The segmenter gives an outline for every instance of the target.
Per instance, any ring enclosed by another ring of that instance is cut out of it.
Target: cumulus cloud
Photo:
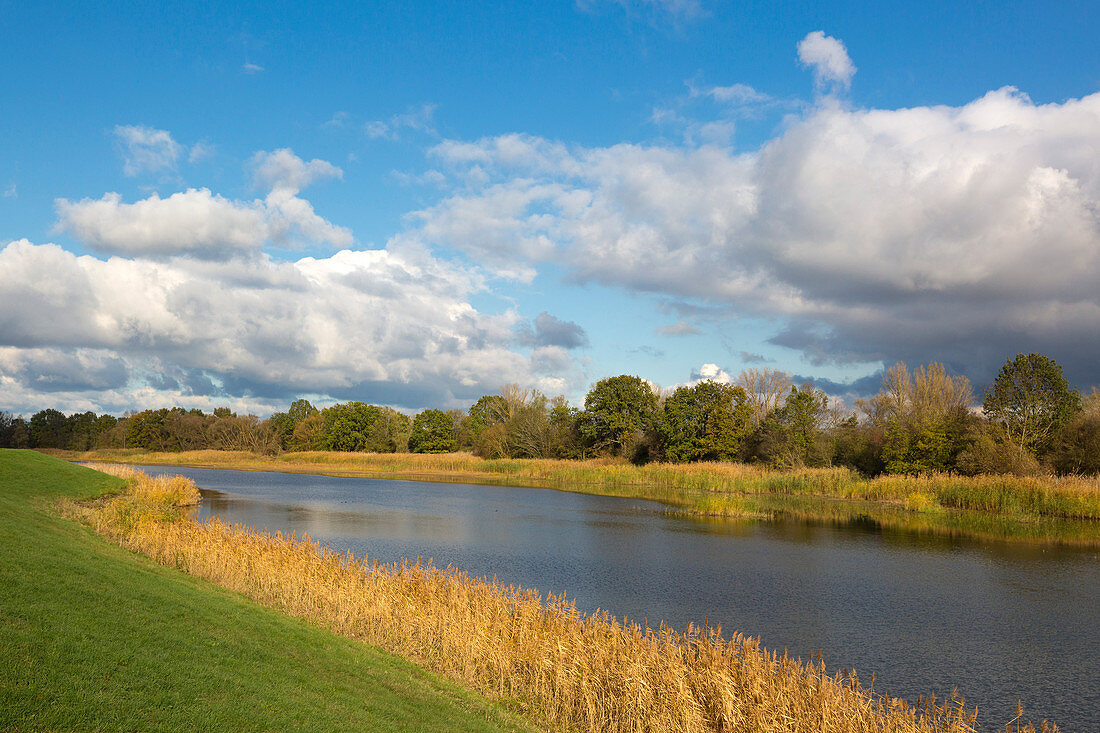
[[[168,131],[140,125],[119,126],[114,127],[114,135],[122,147],[124,160],[124,174],[132,177],[144,173],[153,173],[175,170],[177,161],[185,149],[174,140]]]
[[[286,190],[296,194],[314,182],[328,178],[342,178],[344,172],[335,165],[320,159],[314,159],[308,162],[299,157],[288,147],[272,151],[261,151],[254,154],[249,162],[252,172],[254,184],[258,187],[268,190]]]
[[[813,69],[815,81],[819,88],[829,84],[834,83],[846,88],[857,70],[850,58],[843,42],[820,31],[812,31],[798,43],[797,47],[800,63]]]
[[[129,256],[161,257],[184,256],[215,260],[256,255],[268,241],[284,246],[304,244],[346,247],[354,242],[351,232],[320,217],[308,201],[298,196],[300,189],[320,179],[342,176],[340,169],[322,160],[304,161],[287,148],[269,153],[257,153],[251,160],[254,182],[271,190],[264,199],[249,201],[231,200],[205,189],[190,189],[162,198],[155,193],[143,200],[127,205],[118,193],[107,193],[101,199],[57,200],[58,227],[101,252]]]
[[[390,250],[342,251],[330,257],[277,262],[264,258],[219,262],[179,259],[165,261],[77,256],[51,244],[36,245],[22,239],[0,249],[0,404],[38,409],[47,403],[76,409],[88,400],[88,390],[103,390],[102,404],[122,403],[124,407],[161,406],[170,401],[202,407],[219,395],[248,403],[280,405],[297,394],[320,394],[335,399],[366,399],[411,407],[463,405],[514,380],[555,394],[580,377],[571,359],[561,346],[540,346],[528,358],[508,348],[520,317],[512,311],[497,315],[479,313],[468,299],[485,288],[480,274],[436,259],[415,248],[395,246]]]
[[[154,193],[149,198],[130,204],[123,203],[120,194],[110,192],[99,199],[85,199],[75,202],[60,198],[56,203],[60,227],[82,241],[103,252],[126,255],[165,256],[184,254],[199,257],[218,259],[258,251],[269,234],[266,212],[262,204],[231,201],[206,189],[189,189],[163,199]]]
[[[1014,89],[1005,87],[963,106],[849,110],[827,102],[809,110],[756,153],[740,155],[715,147],[619,145],[588,149],[524,135],[506,135],[472,142],[446,141],[432,153],[458,182],[452,194],[417,215],[420,225],[408,235],[428,245],[459,249],[503,276],[528,278],[541,261],[564,266],[568,278],[657,293],[689,303],[722,304],[744,314],[779,318],[784,327],[773,342],[799,350],[816,363],[940,360],[980,382],[988,380],[1005,357],[1019,350],[1045,350],[1064,362],[1074,378],[1095,380],[1090,367],[1100,356],[1100,202],[1100,94],[1039,106]]]
[[[547,347],[551,346],[567,349],[579,348],[590,344],[587,335],[582,327],[575,322],[562,320],[544,311],[534,319],[534,328],[530,323],[524,322],[517,327],[518,341],[523,344]]]

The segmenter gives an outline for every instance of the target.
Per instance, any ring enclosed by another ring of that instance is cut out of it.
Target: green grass
[[[52,506],[59,497],[90,498],[119,487],[119,479],[34,452],[0,450],[0,697],[0,730],[253,730],[474,731],[523,730],[529,726],[506,710],[393,656],[296,620],[107,543],[89,530],[57,516]]]

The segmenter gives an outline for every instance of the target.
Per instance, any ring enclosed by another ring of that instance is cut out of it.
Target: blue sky
[[[701,0],[550,3],[70,5],[0,2],[0,37],[6,54],[0,96],[0,408],[22,414],[45,407],[118,412],[170,404],[268,413],[302,394],[323,403],[356,398],[407,409],[462,406],[510,381],[579,400],[596,378],[634,372],[666,387],[707,376],[732,379],[744,368],[775,368],[816,381],[840,397],[872,390],[884,364],[941,362],[982,386],[1017,350],[1049,353],[1081,388],[1100,382],[1100,212],[1100,11],[1095,3],[718,3]]]

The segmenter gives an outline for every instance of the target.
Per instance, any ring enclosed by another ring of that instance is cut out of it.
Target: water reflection
[[[1100,731],[1100,640],[1095,633],[1100,617],[1100,561],[1097,552],[999,542],[987,543],[880,528],[875,524],[742,523],[702,521],[669,515],[661,504],[537,489],[194,469],[147,467],[146,471],[185,473],[205,489],[199,517],[217,516],[259,528],[309,534],[333,547],[390,562],[401,558],[432,557],[438,566],[453,564],[473,574],[550,592],[566,591],[582,610],[608,609],[617,616],[680,627],[700,620],[762,638],[764,645],[805,658],[820,648],[830,669],[856,668],[865,681],[875,674],[876,688],[913,699],[932,690],[941,698],[955,686],[980,710],[979,720],[988,730],[1010,719],[1018,698],[1033,719],[1051,717],[1065,730]]]

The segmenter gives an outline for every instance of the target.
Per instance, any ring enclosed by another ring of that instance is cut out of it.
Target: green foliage
[[[873,424],[861,424],[855,415],[850,415],[836,426],[832,432],[832,465],[846,467],[857,471],[864,476],[877,476],[886,469],[882,459],[884,440],[884,431]]]
[[[1010,440],[1002,427],[986,425],[975,431],[972,437],[971,444],[958,454],[955,469],[960,473],[967,476],[1006,474],[1016,476],[1033,476],[1039,474],[1041,470],[1040,464],[1032,454]]]
[[[323,450],[375,452],[379,453],[403,451],[407,450],[411,424],[408,417],[388,407],[381,407],[360,402],[349,402],[332,406],[320,412],[323,422],[321,445]]]
[[[453,416],[438,409],[429,409],[418,414],[413,421],[411,432],[408,442],[410,451],[414,453],[441,453],[452,452],[457,449],[456,432]]]
[[[579,419],[579,429],[594,450],[612,455],[622,455],[626,447],[633,446],[654,423],[659,409],[657,394],[649,383],[637,376],[621,375],[600,380],[586,395],[585,408]]]
[[[1058,472],[1064,474],[1100,474],[1100,416],[1088,415],[1079,415],[1065,426],[1055,442],[1051,455],[1051,463]]]
[[[1047,452],[1059,430],[1081,410],[1081,399],[1076,390],[1071,390],[1058,364],[1044,355],[1031,353],[1027,354],[1020,353],[1013,359],[1008,359],[986,394],[982,408],[988,418],[1004,425],[1012,441],[1033,454],[1041,456]]]
[[[771,411],[760,427],[756,451],[758,457],[771,465],[779,467],[826,466],[829,461],[829,454],[822,430],[827,413],[828,401],[824,393],[807,384],[801,388],[792,387],[782,406]]]
[[[752,419],[752,411],[743,388],[720,384],[707,380],[690,387],[680,387],[664,401],[663,412],[657,423],[657,431],[660,435],[665,458],[671,462],[708,461],[730,461],[738,457]]]
[[[169,410],[163,408],[158,410],[148,410],[131,415],[126,420],[126,434],[125,443],[126,447],[152,451],[167,450],[170,444],[170,437],[165,425]]]
[[[293,423],[297,424],[311,416],[319,414],[318,409],[311,404],[308,400],[302,399],[297,399],[290,406],[286,414]]]

